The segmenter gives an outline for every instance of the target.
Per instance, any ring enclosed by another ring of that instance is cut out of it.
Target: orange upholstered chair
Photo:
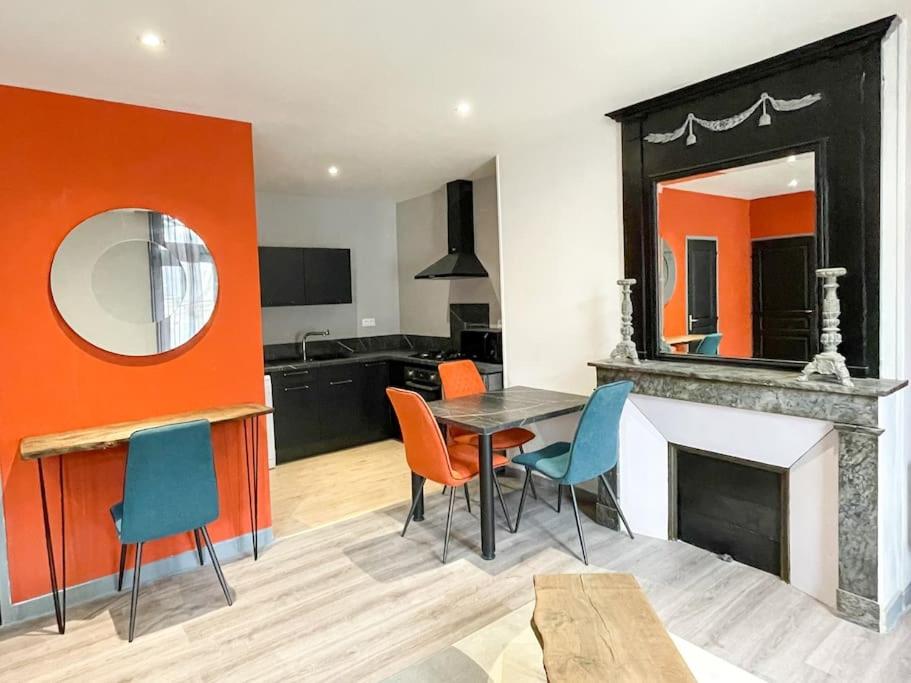
[[[438,368],[444,399],[452,399],[464,396],[485,393],[486,389],[484,382],[473,361],[469,360],[460,360],[441,363]],[[521,448],[535,437],[534,433],[526,429],[520,428],[513,428],[494,434],[492,440],[492,451],[503,451],[513,448]],[[478,436],[455,427],[448,427],[449,438],[458,443],[467,443],[477,446]]]
[[[429,479],[450,488],[449,504],[442,561],[446,562],[453,509],[455,488],[464,486],[478,475],[479,466],[477,449],[468,444],[456,443],[447,444],[437,423],[422,396],[414,392],[390,387],[386,392],[393,406],[401,428],[407,462],[410,468],[421,480],[420,492],[425,481]],[[495,476],[496,489],[510,532],[513,528],[499,483]],[[420,497],[416,492],[401,535],[405,535]],[[503,455],[494,455],[494,468],[504,466],[508,461]]]
[[[444,399],[452,399],[486,392],[486,386],[474,362],[470,360],[459,360],[441,363],[438,368]],[[497,452],[504,452],[509,449],[517,448],[524,453],[523,445],[535,438],[535,434],[527,429],[515,428],[496,433],[492,436],[492,451]],[[477,447],[479,436],[456,427],[448,426],[448,438],[455,443],[465,443]],[[533,496],[537,498],[536,492],[532,481]]]

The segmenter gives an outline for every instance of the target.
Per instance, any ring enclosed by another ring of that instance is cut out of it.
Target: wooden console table
[[[66,619],[66,557],[64,487],[64,456],[69,453],[99,451],[126,444],[133,433],[139,430],[198,420],[206,420],[213,424],[236,421],[243,423],[244,451],[254,560],[258,559],[259,417],[272,413],[272,408],[263,404],[248,403],[223,406],[168,415],[23,438],[20,443],[20,457],[24,460],[37,462],[39,486],[43,517],[49,571],[55,614],[59,632],[64,634]],[[59,472],[61,559],[61,583],[57,579],[57,571],[52,538],[43,460],[57,456]]]

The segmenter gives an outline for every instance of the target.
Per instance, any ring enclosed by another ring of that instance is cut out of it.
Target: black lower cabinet
[[[323,451],[337,450],[362,443],[362,435],[365,429],[365,424],[361,408],[361,396],[363,391],[364,375],[360,364],[321,367],[320,391],[321,395],[319,419]]]
[[[347,363],[273,374],[273,393],[276,452],[276,461],[280,463],[394,437],[395,426],[390,403],[384,391],[390,384],[390,367],[387,361],[358,361]]]
[[[319,379],[318,368],[273,374],[274,425],[276,448],[276,462],[281,463],[320,453],[320,437],[321,429],[319,415]]]
[[[391,404],[386,394],[386,389],[390,384],[389,363],[385,361],[363,362],[363,389],[361,393],[361,408],[364,424],[364,435],[369,441],[381,440],[392,436],[392,409]]]

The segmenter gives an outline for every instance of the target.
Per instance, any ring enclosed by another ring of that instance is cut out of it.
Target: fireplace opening
[[[730,557],[742,563],[771,573],[788,581],[788,550],[786,521],[787,471],[683,446],[670,446],[670,520],[669,537]]]

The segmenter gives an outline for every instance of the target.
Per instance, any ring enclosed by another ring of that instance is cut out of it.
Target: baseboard
[[[197,550],[193,549],[185,552],[142,565],[142,584],[198,568]],[[52,596],[48,594],[20,602],[2,606],[3,627],[32,619],[52,615],[54,611]],[[109,575],[67,588],[67,605],[72,606],[116,594],[117,573]],[[238,559],[252,555],[252,539],[249,533],[213,544],[221,565]],[[273,540],[273,533],[271,527],[257,531],[260,554]]]
[[[839,588],[836,593],[836,611],[839,616],[846,620],[875,631],[881,631],[882,625],[882,612],[880,604],[876,601]]]
[[[904,590],[895,595],[884,610],[883,619],[883,630],[887,632],[892,631],[898,624],[911,607],[911,583]]]

